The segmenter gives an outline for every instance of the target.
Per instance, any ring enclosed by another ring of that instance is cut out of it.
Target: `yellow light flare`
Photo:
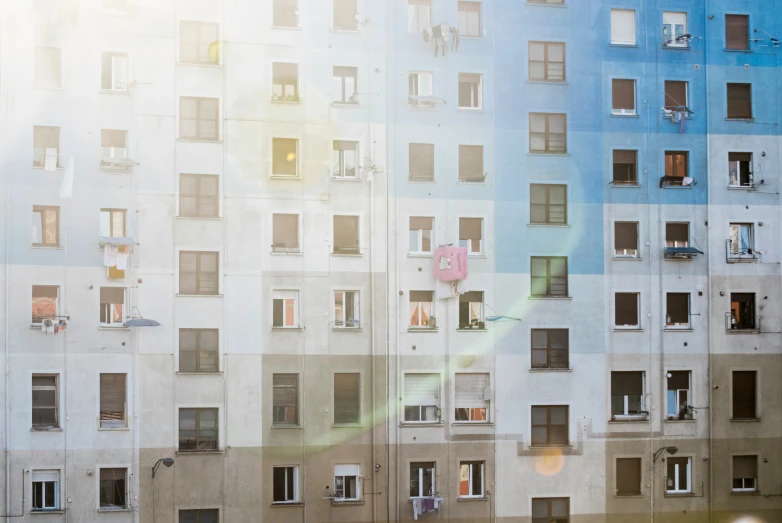
[[[560,449],[554,448],[547,449],[545,455],[535,457],[535,468],[537,472],[546,476],[553,476],[557,474],[562,470],[564,463],[564,458]]]

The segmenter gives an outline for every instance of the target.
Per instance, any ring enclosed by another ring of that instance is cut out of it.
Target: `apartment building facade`
[[[670,521],[769,522],[781,520],[782,356],[780,352],[779,91],[781,13],[773,1],[606,2],[409,0],[402,2],[275,0],[224,2],[188,1],[74,0],[54,3],[7,1],[0,29],[1,267],[4,358],[0,515],[16,520],[181,522],[252,521],[401,521],[436,517],[457,521]],[[435,279],[436,249],[444,244],[466,248],[469,276],[458,287]]]

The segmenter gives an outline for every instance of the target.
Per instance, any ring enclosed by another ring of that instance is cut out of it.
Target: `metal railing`
[[[726,262],[729,263],[756,262],[759,258],[759,254],[753,249],[749,247],[743,247],[730,239],[726,239]]]

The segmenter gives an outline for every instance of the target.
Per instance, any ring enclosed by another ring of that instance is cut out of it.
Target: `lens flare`
[[[535,468],[537,472],[546,476],[554,476],[560,472],[564,464],[564,458],[560,449],[554,448],[547,449],[545,454],[541,456],[537,456],[535,459]]]

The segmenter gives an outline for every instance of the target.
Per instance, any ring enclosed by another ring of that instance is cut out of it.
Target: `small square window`
[[[529,150],[533,153],[563,154],[567,153],[567,126],[566,115],[562,114],[544,113],[530,113],[529,118]]]
[[[294,28],[298,27],[298,17],[299,13],[298,6],[298,0],[273,0],[273,25],[276,27],[285,27]]]
[[[126,237],[126,217],[127,211],[124,209],[100,209],[100,236],[104,238],[122,238]]]
[[[101,158],[100,167],[106,169],[126,169],[130,167],[128,145],[128,135],[127,131],[110,129],[101,129]]]
[[[299,214],[277,214],[276,212],[273,216],[273,237],[272,252],[277,253],[296,253],[300,252],[299,237]]]
[[[569,443],[568,426],[568,406],[533,406],[531,412],[532,416],[531,435],[531,444],[539,446],[560,445],[566,445]]]
[[[569,498],[532,498],[532,523],[570,523],[569,512]]]
[[[219,121],[219,100],[215,98],[180,97],[180,138],[186,140],[215,141],[219,140],[219,130],[220,126]]]
[[[666,234],[665,239],[666,243],[666,247],[689,247],[689,223],[682,223],[666,222]]]
[[[637,170],[637,151],[633,150],[613,150],[613,177],[612,181],[614,185],[638,185]]]
[[[440,419],[440,375],[433,373],[405,373],[404,378],[404,422],[409,423],[437,423]]]
[[[273,293],[273,321],[272,326],[275,328],[298,328],[298,291],[292,290],[275,290]]]
[[[459,498],[481,498],[485,497],[484,479],[485,467],[485,462],[481,461],[460,461],[459,484]]]
[[[215,23],[192,21],[180,21],[180,51],[179,56],[180,62],[185,63],[208,65],[215,65],[219,64],[220,58],[220,46],[219,25]]]
[[[536,297],[568,297],[568,263],[566,257],[531,257],[530,262],[531,296]]]
[[[180,251],[179,256],[179,293],[185,295],[217,295],[219,292],[219,254],[215,252]]]
[[[611,373],[611,411],[612,419],[621,420],[644,419],[648,417],[648,413],[645,409],[645,373],[640,371],[616,371]]]
[[[54,320],[58,314],[58,297],[59,289],[57,286],[37,285],[32,285],[32,323],[37,324],[42,323],[44,319]]]
[[[531,350],[532,368],[567,369],[569,364],[569,333],[568,329],[531,329]]]
[[[665,99],[663,104],[665,109],[669,111],[678,112],[682,111],[688,107],[688,82],[684,81],[672,81],[666,80],[664,83],[664,93]]]
[[[732,471],[732,490],[735,492],[750,492],[758,490],[757,478],[758,476],[758,465],[757,467],[758,457],[755,455],[744,455],[742,456],[733,456]]]
[[[179,197],[179,213],[180,217],[198,218],[214,218],[218,217],[219,205],[219,176],[215,175],[197,174],[180,174]]]
[[[554,82],[564,82],[566,78],[565,71],[565,43],[557,42],[529,42],[529,79],[533,81]]]
[[[298,490],[298,466],[275,466],[273,469],[273,503],[296,503],[299,501]]]
[[[685,48],[689,46],[689,42],[687,26],[687,13],[683,12],[663,12],[663,46],[671,48]]]
[[[665,151],[665,173],[662,182],[663,186],[685,186],[685,178],[688,178],[688,152],[684,151]]]
[[[626,9],[611,9],[610,16],[611,45],[636,45],[636,32],[635,11]]]
[[[60,470],[32,470],[32,510],[36,511],[59,510],[60,504],[60,495],[59,490]]]
[[[358,0],[333,0],[334,13],[333,26],[335,30],[352,31],[357,31],[359,25]]]
[[[339,464],[334,466],[334,502],[352,501],[356,501],[360,500],[361,485],[360,468],[359,464]]]
[[[530,184],[530,222],[534,224],[563,225],[567,224],[567,185],[545,184]]]
[[[179,372],[219,372],[219,333],[218,329],[203,329],[199,328],[185,329],[179,329]]]
[[[218,409],[214,408],[179,408],[179,446],[178,450],[181,452],[192,451],[213,451],[218,450]]]

